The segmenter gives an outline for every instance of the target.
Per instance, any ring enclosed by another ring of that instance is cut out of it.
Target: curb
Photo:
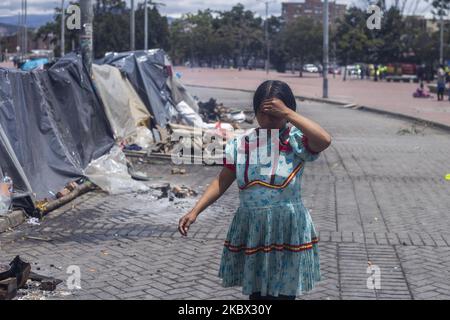
[[[27,217],[23,210],[16,210],[4,216],[0,216],[0,233],[2,233],[8,230],[9,229],[14,228],[25,222],[25,221]]]
[[[353,103],[340,101],[326,98],[319,98],[306,96],[296,95],[295,96],[296,99],[318,102],[342,106],[358,110],[367,111],[375,113],[389,115],[397,118],[421,122],[431,126],[439,128],[450,132],[450,124],[448,125],[430,120],[428,120],[410,115],[405,114],[392,111],[383,110],[375,107],[359,105]],[[199,85],[185,84],[185,86],[189,87],[193,87],[214,89],[235,91],[248,92],[254,92],[254,90],[220,87]]]

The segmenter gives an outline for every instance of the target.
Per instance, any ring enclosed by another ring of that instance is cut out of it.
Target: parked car
[[[331,74],[337,74],[337,75],[341,74],[341,70],[342,68],[340,66],[336,65],[329,65],[328,69],[328,73]]]
[[[312,73],[316,73],[319,72],[319,71],[318,67],[313,64],[305,64],[303,67],[303,71]]]

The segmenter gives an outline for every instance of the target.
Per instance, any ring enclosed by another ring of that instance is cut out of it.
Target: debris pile
[[[233,110],[230,108],[226,107],[221,103],[217,103],[216,99],[211,98],[206,102],[199,102],[199,113],[203,120],[208,123],[215,122],[219,121],[233,124],[233,128],[239,128],[238,124],[244,122],[253,123],[253,119],[248,116],[241,110]]]
[[[221,145],[223,150],[227,138],[232,137],[228,130],[233,129],[230,125],[222,124],[220,127],[212,129],[203,129],[180,124],[171,123],[165,128],[158,127],[159,137],[158,141],[154,144],[148,152],[147,156],[153,157],[164,156],[169,159],[173,156],[178,158],[182,161],[189,163],[203,163],[207,159],[209,163],[213,163],[215,158],[223,158],[223,154],[215,154]],[[208,147],[212,141],[212,137],[221,137],[224,139],[214,139],[216,150],[214,153]],[[173,172],[173,174],[178,173],[182,172]]]
[[[182,185],[173,185],[173,186],[169,183],[163,183],[159,184],[155,184],[150,187],[155,191],[153,195],[158,199],[167,198],[172,201],[176,198],[181,198],[194,197],[198,195],[196,191],[186,186]]]
[[[414,123],[406,128],[402,128],[397,131],[397,134],[400,135],[408,135],[406,134],[415,135],[419,134],[423,135],[425,130],[427,129],[428,125],[427,123],[418,122],[414,122]]]
[[[184,198],[192,196],[197,196],[197,192],[196,191],[185,186],[181,186],[175,185],[171,190],[175,197],[180,198]]]
[[[0,265],[0,300],[10,300],[20,295],[19,299],[29,299],[32,295],[36,299],[41,299],[46,295],[42,292],[50,292],[55,291],[58,284],[63,281],[56,279],[40,275],[32,272],[30,263],[24,261],[18,255],[7,265]]]

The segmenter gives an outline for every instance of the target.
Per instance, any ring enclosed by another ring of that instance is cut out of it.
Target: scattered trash
[[[195,127],[202,128],[204,127],[204,122],[203,120],[198,113],[193,110],[185,101],[182,101],[177,104],[175,108],[177,109],[179,118],[178,122],[187,125]]]
[[[27,221],[27,223],[31,225],[35,225],[39,226],[40,224],[39,218],[31,217],[33,218],[29,218]]]
[[[172,168],[171,173],[172,174],[184,174],[186,173],[186,169],[182,168]]]
[[[423,134],[423,133],[427,127],[427,124],[417,123],[413,123],[410,127],[406,128],[399,129],[397,132],[398,135],[415,134]]]
[[[23,287],[26,283],[28,279],[31,269],[31,265],[23,260],[17,255],[9,264],[9,266],[0,266],[0,300],[9,300],[13,298],[17,295],[17,290]]]
[[[163,183],[161,184],[156,184],[149,187],[154,190],[160,191],[160,194],[156,196],[158,200],[159,199],[165,198],[169,197],[170,185],[169,183]]]
[[[12,202],[13,184],[12,180],[6,173],[0,183],[0,215],[5,215],[9,212],[11,205]]]
[[[129,175],[127,161],[125,155],[118,146],[114,146],[109,153],[104,155],[90,163],[84,173],[89,179],[91,181],[105,191],[111,194],[116,194],[143,191],[148,191],[148,187],[141,182],[133,180],[131,176]]]
[[[57,285],[61,283],[63,281],[58,279],[57,279],[40,275],[33,272],[31,272],[28,278],[32,281],[39,282],[39,288],[40,290],[49,291],[53,291],[56,289]]]
[[[238,111],[236,112],[231,112],[225,116],[231,121],[229,122],[234,122],[241,123],[245,121],[246,119],[246,117],[243,111]]]
[[[32,240],[47,241],[52,241],[52,239],[48,237],[43,237],[29,236],[25,236],[24,238]]]
[[[214,122],[219,121],[233,123],[241,123],[245,121],[249,123],[253,123],[253,118],[248,117],[242,110],[233,110],[229,108],[224,106],[222,103],[218,104],[216,100],[210,97],[210,100],[206,102],[199,102],[199,113],[205,123]]]
[[[133,167],[132,163],[127,159],[127,162],[128,172],[132,178],[132,179],[140,181],[149,181],[150,179],[150,177],[144,172],[140,171],[136,171]]]
[[[194,190],[186,186],[181,186],[177,185],[171,186],[170,183],[161,183],[163,184],[158,184],[150,186],[151,189],[159,191],[159,194],[155,196],[158,200],[164,198],[169,198],[169,201],[173,201],[175,197],[176,198],[184,198],[192,196],[197,196],[197,192]]]
[[[16,278],[5,278],[7,279],[0,280],[0,300],[10,300],[14,298],[17,294],[17,282]]]
[[[124,150],[131,151],[141,151],[143,148],[138,145],[134,143],[133,144],[127,145],[124,147]]]
[[[445,176],[445,180],[446,180],[450,181],[450,174],[446,174]]]
[[[179,186],[175,185],[171,190],[177,198],[184,198],[190,196],[196,196],[197,194],[197,192],[185,186]]]

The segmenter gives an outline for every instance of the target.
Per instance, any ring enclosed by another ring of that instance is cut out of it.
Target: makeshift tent
[[[157,125],[165,126],[176,113],[167,81],[170,75],[169,61],[163,49],[152,49],[154,50],[117,53],[112,53],[107,55],[97,63],[102,64],[108,64],[116,67],[126,74],[127,77],[153,117],[151,124],[152,129]]]
[[[186,88],[176,76],[171,76],[168,80],[168,84],[172,94],[172,98],[174,102],[175,106],[184,101],[193,111],[197,113],[199,112],[199,108],[198,104],[190,94],[187,90]]]
[[[93,159],[97,158],[108,152],[114,144],[113,135],[105,114],[104,109],[94,89],[89,75],[83,65],[80,57],[73,53],[62,58],[48,70],[27,72],[15,70],[0,69],[0,123],[11,146],[37,199],[50,197],[63,188],[67,183],[83,176],[83,171]]]
[[[0,124],[0,182],[6,175],[13,179],[14,197],[13,202],[16,207],[23,207],[29,211],[33,210],[33,205],[31,191],[31,187],[27,178],[8,140],[4,131]]]
[[[117,68],[107,65],[94,65],[92,67],[94,81],[97,90],[103,102],[108,119],[117,140],[121,140],[132,137],[136,135],[136,127],[140,126],[144,126],[148,127],[150,115],[147,109],[127,78],[123,76]]]

